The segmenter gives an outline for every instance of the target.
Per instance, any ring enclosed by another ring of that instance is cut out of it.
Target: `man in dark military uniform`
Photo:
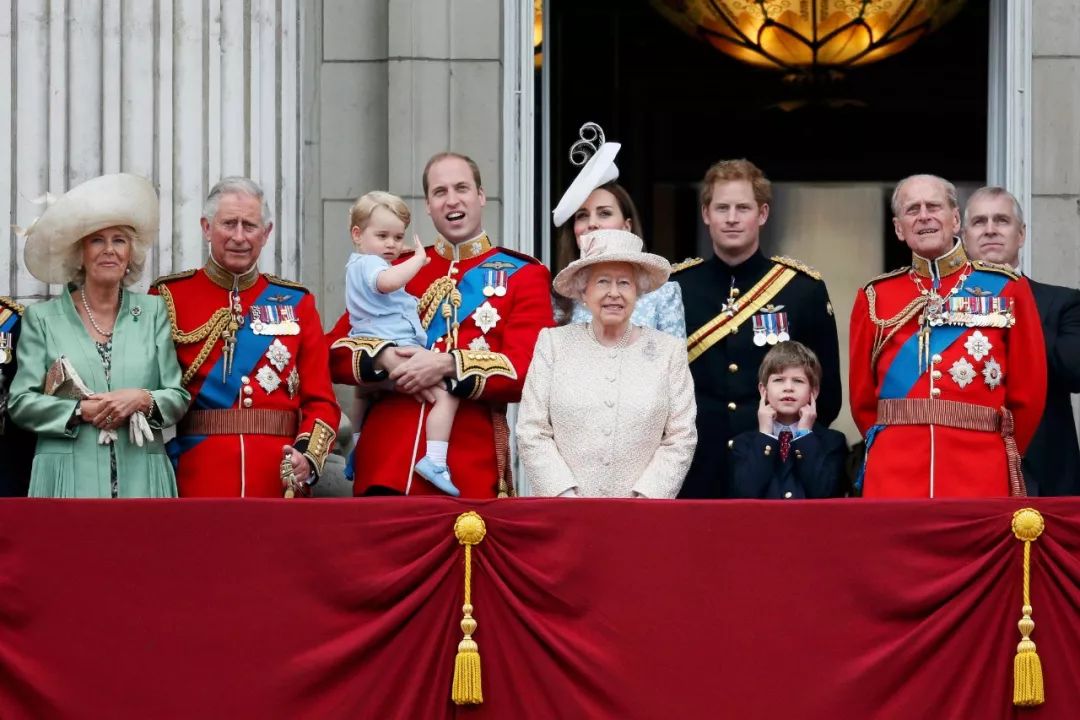
[[[795,339],[813,350],[820,360],[823,372],[817,404],[819,421],[828,426],[838,415],[842,400],[837,333],[827,289],[819,274],[796,260],[780,257],[766,258],[759,250],[759,233],[768,218],[772,187],[760,169],[746,159],[718,161],[705,175],[702,193],[702,216],[712,239],[714,257],[707,260],[695,259],[677,265],[671,278],[680,284],[685,308],[688,352],[697,397],[698,448],[679,497],[688,498],[730,498],[729,478],[730,442],[735,435],[756,428],[759,399],[757,370],[767,350],[778,342]]]
[[[4,296],[0,296],[0,497],[26,496],[28,490],[31,466],[35,447],[34,436],[16,426],[7,414],[8,390],[17,369],[16,349],[23,306]]]

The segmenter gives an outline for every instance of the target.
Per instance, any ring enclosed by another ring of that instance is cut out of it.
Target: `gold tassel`
[[[1036,645],[1030,638],[1035,625],[1031,617],[1032,611],[1030,596],[1030,561],[1031,543],[1041,535],[1045,527],[1044,519],[1039,512],[1031,508],[1025,508],[1015,512],[1012,521],[1012,530],[1016,538],[1024,543],[1023,580],[1023,598],[1022,617],[1018,624],[1022,638],[1017,647],[1017,653],[1014,659],[1014,706],[1036,706],[1045,703],[1044,685],[1041,662],[1036,650]]]
[[[472,557],[471,556],[472,546],[479,544],[486,536],[486,526],[480,515],[472,510],[461,515],[455,520],[454,531],[459,543],[465,546],[464,599],[461,627],[464,637],[459,643],[456,657],[452,689],[452,699],[455,704],[481,704],[483,700],[481,678],[481,666],[477,643],[472,637],[477,627],[477,622],[472,616],[473,608],[471,601]]]

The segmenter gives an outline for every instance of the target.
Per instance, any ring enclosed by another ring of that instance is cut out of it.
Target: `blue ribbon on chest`
[[[227,409],[234,406],[240,393],[242,376],[251,375],[257,364],[274,340],[275,336],[253,334],[249,316],[237,333],[237,339],[234,351],[232,373],[223,378],[224,352],[218,359],[207,375],[195,399],[194,407],[201,409]],[[268,304],[270,296],[275,294],[286,295],[286,299],[275,298],[273,304],[295,307],[303,297],[303,293],[270,283],[253,302],[251,306]]]
[[[4,319],[0,324],[0,332],[12,332],[21,317],[14,310],[10,310],[10,316]],[[0,309],[6,309],[1,306]]]
[[[489,298],[483,292],[487,281],[489,270],[502,271],[504,279],[508,280],[514,273],[526,265],[527,261],[502,252],[498,252],[488,257],[484,262],[477,265],[462,274],[456,286],[461,295],[461,304],[457,311],[459,323],[469,316]],[[441,309],[443,301],[439,301],[440,306],[427,329],[427,343],[430,348],[435,340],[447,334],[447,319],[442,316]]]
[[[899,399],[907,396],[920,377],[918,355],[918,331],[903,343],[886,372],[880,389],[880,399]],[[987,293],[998,295],[1008,281],[1008,277],[1001,274],[976,270],[969,275],[965,282],[965,288],[956,296],[961,297],[979,297]],[[959,326],[930,327],[929,340],[929,351],[931,355],[943,353],[970,328]],[[969,289],[979,287],[982,294],[978,295]]]

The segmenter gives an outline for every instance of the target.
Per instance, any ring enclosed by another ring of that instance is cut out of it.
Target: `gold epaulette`
[[[904,266],[879,275],[873,278],[863,285],[864,289],[869,287],[878,282],[888,278],[907,273],[911,268],[908,266]]]
[[[972,264],[975,269],[991,272],[995,272],[1006,275],[1013,280],[1019,279],[1020,275],[1010,265],[977,260],[973,260]]]
[[[25,311],[25,306],[16,302],[11,298],[7,296],[0,296],[0,307],[6,307],[14,311],[17,315],[22,316]]]
[[[270,283],[301,290],[306,293],[309,293],[306,287],[298,282],[290,280],[268,273],[263,273],[263,275]]]
[[[199,271],[196,269],[190,269],[159,277],[150,284],[155,286],[163,283],[167,283],[172,281],[189,278],[195,275]]]
[[[695,257],[686,259],[678,263],[672,264],[671,275],[697,265],[705,261],[699,257]]]
[[[774,262],[797,270],[817,280],[821,280],[822,276],[817,270],[796,259],[785,256],[772,256],[770,259]]]

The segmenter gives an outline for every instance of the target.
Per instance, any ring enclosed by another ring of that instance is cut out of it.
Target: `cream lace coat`
[[[534,495],[554,497],[575,486],[580,495],[590,497],[630,497],[634,491],[649,498],[674,498],[680,489],[696,447],[694,384],[688,366],[685,342],[651,328],[642,328],[640,337],[624,349],[605,348],[596,341],[588,324],[577,324],[541,330],[524,386],[516,430],[519,454]]]

